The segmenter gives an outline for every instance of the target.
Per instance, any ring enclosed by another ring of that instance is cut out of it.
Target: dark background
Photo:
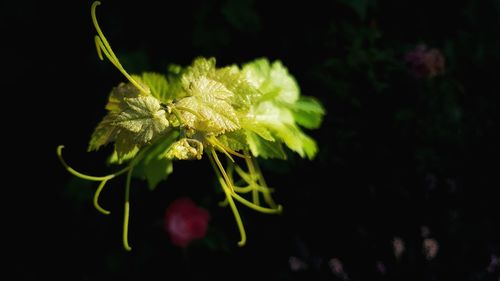
[[[1,2],[1,24],[4,79],[3,138],[7,140],[3,185],[4,193],[7,268],[14,271],[15,280],[40,280],[64,278],[68,280],[212,280],[216,278],[294,280],[340,280],[327,265],[332,257],[341,260],[350,280],[497,280],[499,271],[486,271],[493,255],[500,256],[500,215],[496,193],[499,187],[498,164],[500,86],[500,1],[397,1],[355,0],[282,2],[242,0],[155,2],[103,1],[97,12],[102,29],[128,72],[151,70],[164,73],[169,62],[187,66],[195,56],[215,56],[219,66],[265,57],[281,60],[296,78],[304,95],[315,96],[328,110],[321,129],[307,132],[318,141],[320,152],[313,162],[291,155],[289,161],[262,162],[264,172],[285,210],[282,216],[268,216],[240,207],[248,234],[248,245],[237,248],[238,233],[230,211],[216,206],[222,195],[217,191],[208,161],[176,163],[173,176],[151,193],[141,181],[133,182],[130,236],[133,252],[125,252],[121,246],[123,178],[111,183],[103,193],[102,202],[113,214],[105,217],[93,209],[91,198],[95,185],[73,179],[58,162],[55,152],[57,145],[65,144],[65,157],[73,167],[91,174],[104,174],[114,169],[104,164],[110,148],[94,153],[85,153],[91,132],[105,113],[104,106],[110,89],[125,79],[108,61],[100,62],[95,51],[89,1],[22,1]],[[164,211],[171,201],[186,195],[209,210],[212,216],[208,237],[182,250],[173,246],[162,227]],[[420,43],[439,50],[445,58],[446,70],[442,76],[418,79],[412,76],[402,57]],[[434,260],[423,257],[421,226],[427,226],[440,247]],[[402,260],[394,259],[391,240],[401,236],[407,248]],[[291,271],[289,260],[292,255],[307,264],[307,270]],[[377,262],[384,263],[387,272],[376,271]]]

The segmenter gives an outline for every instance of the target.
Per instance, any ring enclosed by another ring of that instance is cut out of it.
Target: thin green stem
[[[57,155],[60,161],[66,170],[70,173],[75,176],[86,180],[95,181],[100,181],[109,180],[126,172],[131,168],[127,167],[115,173],[103,176],[93,176],[84,174],[75,170],[68,165],[62,156],[62,150],[64,147],[63,145],[59,145],[57,148]]]
[[[251,160],[251,158],[245,158],[245,161],[249,170],[252,182],[255,182],[257,179],[256,171],[255,170],[253,164]]]
[[[237,194],[233,194],[232,196],[238,201],[248,207],[262,213],[270,214],[274,214],[281,213],[282,211],[282,207],[283,206],[279,205],[275,208],[267,208],[257,205],[256,204],[249,201]]]
[[[234,162],[229,161],[226,163],[228,163],[226,168],[226,172],[228,176],[232,183],[233,182],[234,184],[234,177],[233,179],[234,170],[234,166],[235,166]]]
[[[247,193],[252,191],[256,188],[250,185],[243,187],[241,187],[233,185],[233,188],[236,193]]]
[[[125,199],[124,212],[123,233],[122,240],[123,238],[123,245],[125,249],[125,250],[130,251],[131,249],[128,240],[129,216],[130,212],[130,199],[129,201],[130,194],[131,178],[132,176],[133,166],[131,166],[128,173],[127,174],[125,190]]]
[[[220,142],[216,137],[212,135],[212,136],[208,137],[219,147],[222,148],[223,151],[227,151],[229,153],[233,155],[238,156],[238,157],[247,159],[247,156],[242,154],[235,151],[229,147]],[[224,153],[227,154],[226,152]],[[234,163],[234,160],[233,161]]]
[[[260,207],[260,200],[259,193],[258,189],[254,188],[252,190],[252,201],[255,205],[259,205]]]
[[[175,117],[176,117],[180,124],[180,126],[183,126],[185,123],[184,119],[182,117],[179,112],[175,107],[171,107],[171,109]]]
[[[245,160],[246,163],[250,173],[250,177],[253,184],[257,184],[257,178],[255,170],[252,164],[252,160],[250,157],[246,157]],[[259,205],[260,205],[260,199],[259,194],[257,189],[253,189],[252,192],[252,200],[254,204]]]
[[[272,190],[268,187],[256,158],[252,158],[252,161],[249,162],[256,174],[259,185],[263,187],[264,189],[268,191],[269,192],[263,192],[264,202],[265,200],[267,204],[273,208],[277,208],[277,205],[272,198],[271,194]],[[245,151],[245,155],[248,155],[248,151]]]
[[[235,162],[231,155],[222,147],[216,142],[214,141],[215,137],[211,136],[210,136],[205,139],[215,148],[216,148],[227,156],[230,161],[234,163]]]
[[[261,186],[257,183],[254,181],[252,181],[251,176],[240,168],[239,166],[235,166],[235,170],[238,175],[252,188],[257,190],[263,193],[268,193],[272,192],[272,189],[265,187]]]
[[[221,207],[226,207],[228,205],[228,201],[226,197],[224,200],[219,202],[218,205]]]
[[[233,189],[238,193],[247,193],[253,190],[254,187],[252,185],[248,185],[243,187],[241,186],[237,186],[235,183],[233,175],[234,173],[235,167],[241,170],[241,168],[239,168],[239,166],[232,162],[228,161],[226,172],[230,180],[233,184]],[[242,180],[246,183],[248,183],[244,181],[245,180]]]
[[[251,162],[253,164],[253,168],[255,171],[258,177],[258,180],[261,185],[265,187],[267,187],[267,184],[263,176],[259,165],[256,158],[253,158]]]
[[[106,179],[101,182],[96,191],[94,194],[93,201],[94,207],[100,212],[106,215],[110,215],[110,211],[106,210],[99,205],[98,200],[100,194],[108,180]]]
[[[214,149],[211,149],[211,152],[212,156],[216,163],[219,170],[222,174],[223,177],[231,191],[231,193],[234,193],[233,185],[232,184],[219,159]]]
[[[226,196],[227,203],[229,204],[235,218],[240,235],[240,240],[238,243],[239,246],[244,246],[246,243],[246,234],[242,220],[237,208],[232,197],[232,193],[225,183],[225,182],[221,175],[221,171],[218,169],[220,162],[216,165],[215,163],[214,154],[216,158],[216,155],[212,148],[212,154],[209,154],[209,158],[213,168],[217,175],[217,177]]]
[[[112,49],[109,43],[105,37],[98,23],[96,15],[96,7],[102,4],[98,1],[94,1],[91,7],[91,15],[94,26],[98,34],[95,38],[95,42],[99,58],[102,60],[103,59],[101,50],[109,60],[137,89],[146,94],[149,94],[150,92],[149,88],[145,88],[141,85],[134,79],[128,74],[119,61]]]
[[[271,191],[273,191],[269,189],[268,188],[269,192],[263,192],[264,201],[266,201],[266,202],[270,207],[275,208],[278,206],[274,201],[271,195]]]
[[[240,234],[240,240],[238,243],[239,246],[244,246],[246,243],[246,234],[242,220],[238,210],[231,196],[231,192],[227,187],[223,189],[226,195],[227,199],[235,218]]]
[[[244,171],[243,170],[241,167],[237,166],[235,166],[235,170],[236,172],[243,181],[250,185],[252,185],[255,183],[252,180],[250,175]]]

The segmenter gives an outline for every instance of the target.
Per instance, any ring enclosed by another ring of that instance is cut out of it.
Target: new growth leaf
[[[74,175],[86,179],[100,182],[94,200],[95,207],[105,214],[110,213],[98,205],[98,197],[107,182],[119,175],[127,173],[125,199],[123,233],[123,243],[127,251],[131,249],[128,243],[129,194],[132,176],[146,180],[150,189],[154,189],[171,174],[175,161],[209,159],[225,198],[223,205],[229,206],[234,215],[240,234],[239,246],[246,243],[246,235],[236,202],[263,213],[281,213],[281,206],[276,204],[272,198],[273,189],[268,187],[256,160],[259,156],[265,159],[271,158],[286,159],[286,148],[312,160],[318,151],[317,143],[300,128],[314,129],[320,126],[325,110],[316,98],[301,96],[297,81],[280,61],[271,62],[263,57],[239,66],[233,65],[217,68],[215,58],[197,58],[187,67],[172,65],[166,74],[148,72],[131,76],[121,65],[99,27],[95,13],[96,8],[100,3],[95,1],[92,6],[92,20],[97,31],[96,44],[100,56],[105,55],[124,75],[128,81],[119,84],[111,90],[106,107],[107,113],[91,135],[88,150],[93,151],[109,144],[114,144],[113,152],[109,159],[109,163],[126,166],[119,172],[100,177],[86,175],[76,171],[67,164],[62,157],[62,147],[58,147],[58,154],[65,168]],[[219,157],[228,158],[222,162]]]

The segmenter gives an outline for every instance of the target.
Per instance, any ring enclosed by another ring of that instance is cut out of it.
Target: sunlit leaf
[[[147,72],[142,74],[142,80],[144,83],[151,91],[152,96],[161,102],[166,104],[166,103],[170,102],[173,98],[169,90],[169,86],[167,80],[163,75],[156,73],[151,72]]]
[[[298,124],[306,128],[310,129],[314,129],[318,128],[321,124],[325,111],[323,107],[320,102],[316,99],[311,97],[307,97],[301,96],[293,105],[291,109],[295,120]]]
[[[101,146],[111,142],[115,142],[115,149],[117,154],[117,158],[121,159],[138,147],[148,143],[155,137],[159,136],[168,128],[169,124],[166,117],[166,112],[161,106],[158,100],[150,96],[139,96],[132,98],[128,98],[123,95],[119,98],[114,99],[112,107],[113,111],[110,111],[98,125],[93,134],[90,141],[89,150],[96,150]]]

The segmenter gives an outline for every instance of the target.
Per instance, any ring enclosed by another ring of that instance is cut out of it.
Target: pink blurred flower
[[[431,78],[436,76],[441,75],[445,72],[445,60],[441,52],[434,48],[430,49],[424,44],[418,44],[415,49],[407,52],[404,57],[404,61],[409,65],[410,70],[412,74],[415,78],[420,78],[427,77]]]
[[[487,271],[491,273],[496,273],[494,272],[500,271],[500,258],[499,258],[495,255],[491,255],[490,259],[490,263],[487,268]]]
[[[346,272],[344,271],[343,264],[340,259],[336,258],[331,258],[328,262],[328,266],[330,269],[332,274],[342,280],[349,280],[349,278]]]
[[[405,250],[405,244],[403,240],[399,237],[394,237],[393,241],[392,241],[394,257],[395,255],[396,259],[400,259]]]
[[[180,247],[185,247],[193,240],[202,238],[206,235],[210,216],[207,210],[198,206],[189,198],[179,198],[170,204],[165,213],[165,222],[164,226],[165,230],[169,234],[173,244]]]
[[[309,267],[308,266],[305,262],[298,258],[294,256],[290,256],[289,261],[290,270],[294,272],[305,270]]]
[[[377,261],[376,265],[376,269],[381,275],[385,275],[387,273],[387,269],[385,265],[382,261]]]
[[[431,260],[435,258],[439,250],[439,244],[435,239],[431,238],[425,238],[423,242],[423,248],[426,259],[430,261]]]

